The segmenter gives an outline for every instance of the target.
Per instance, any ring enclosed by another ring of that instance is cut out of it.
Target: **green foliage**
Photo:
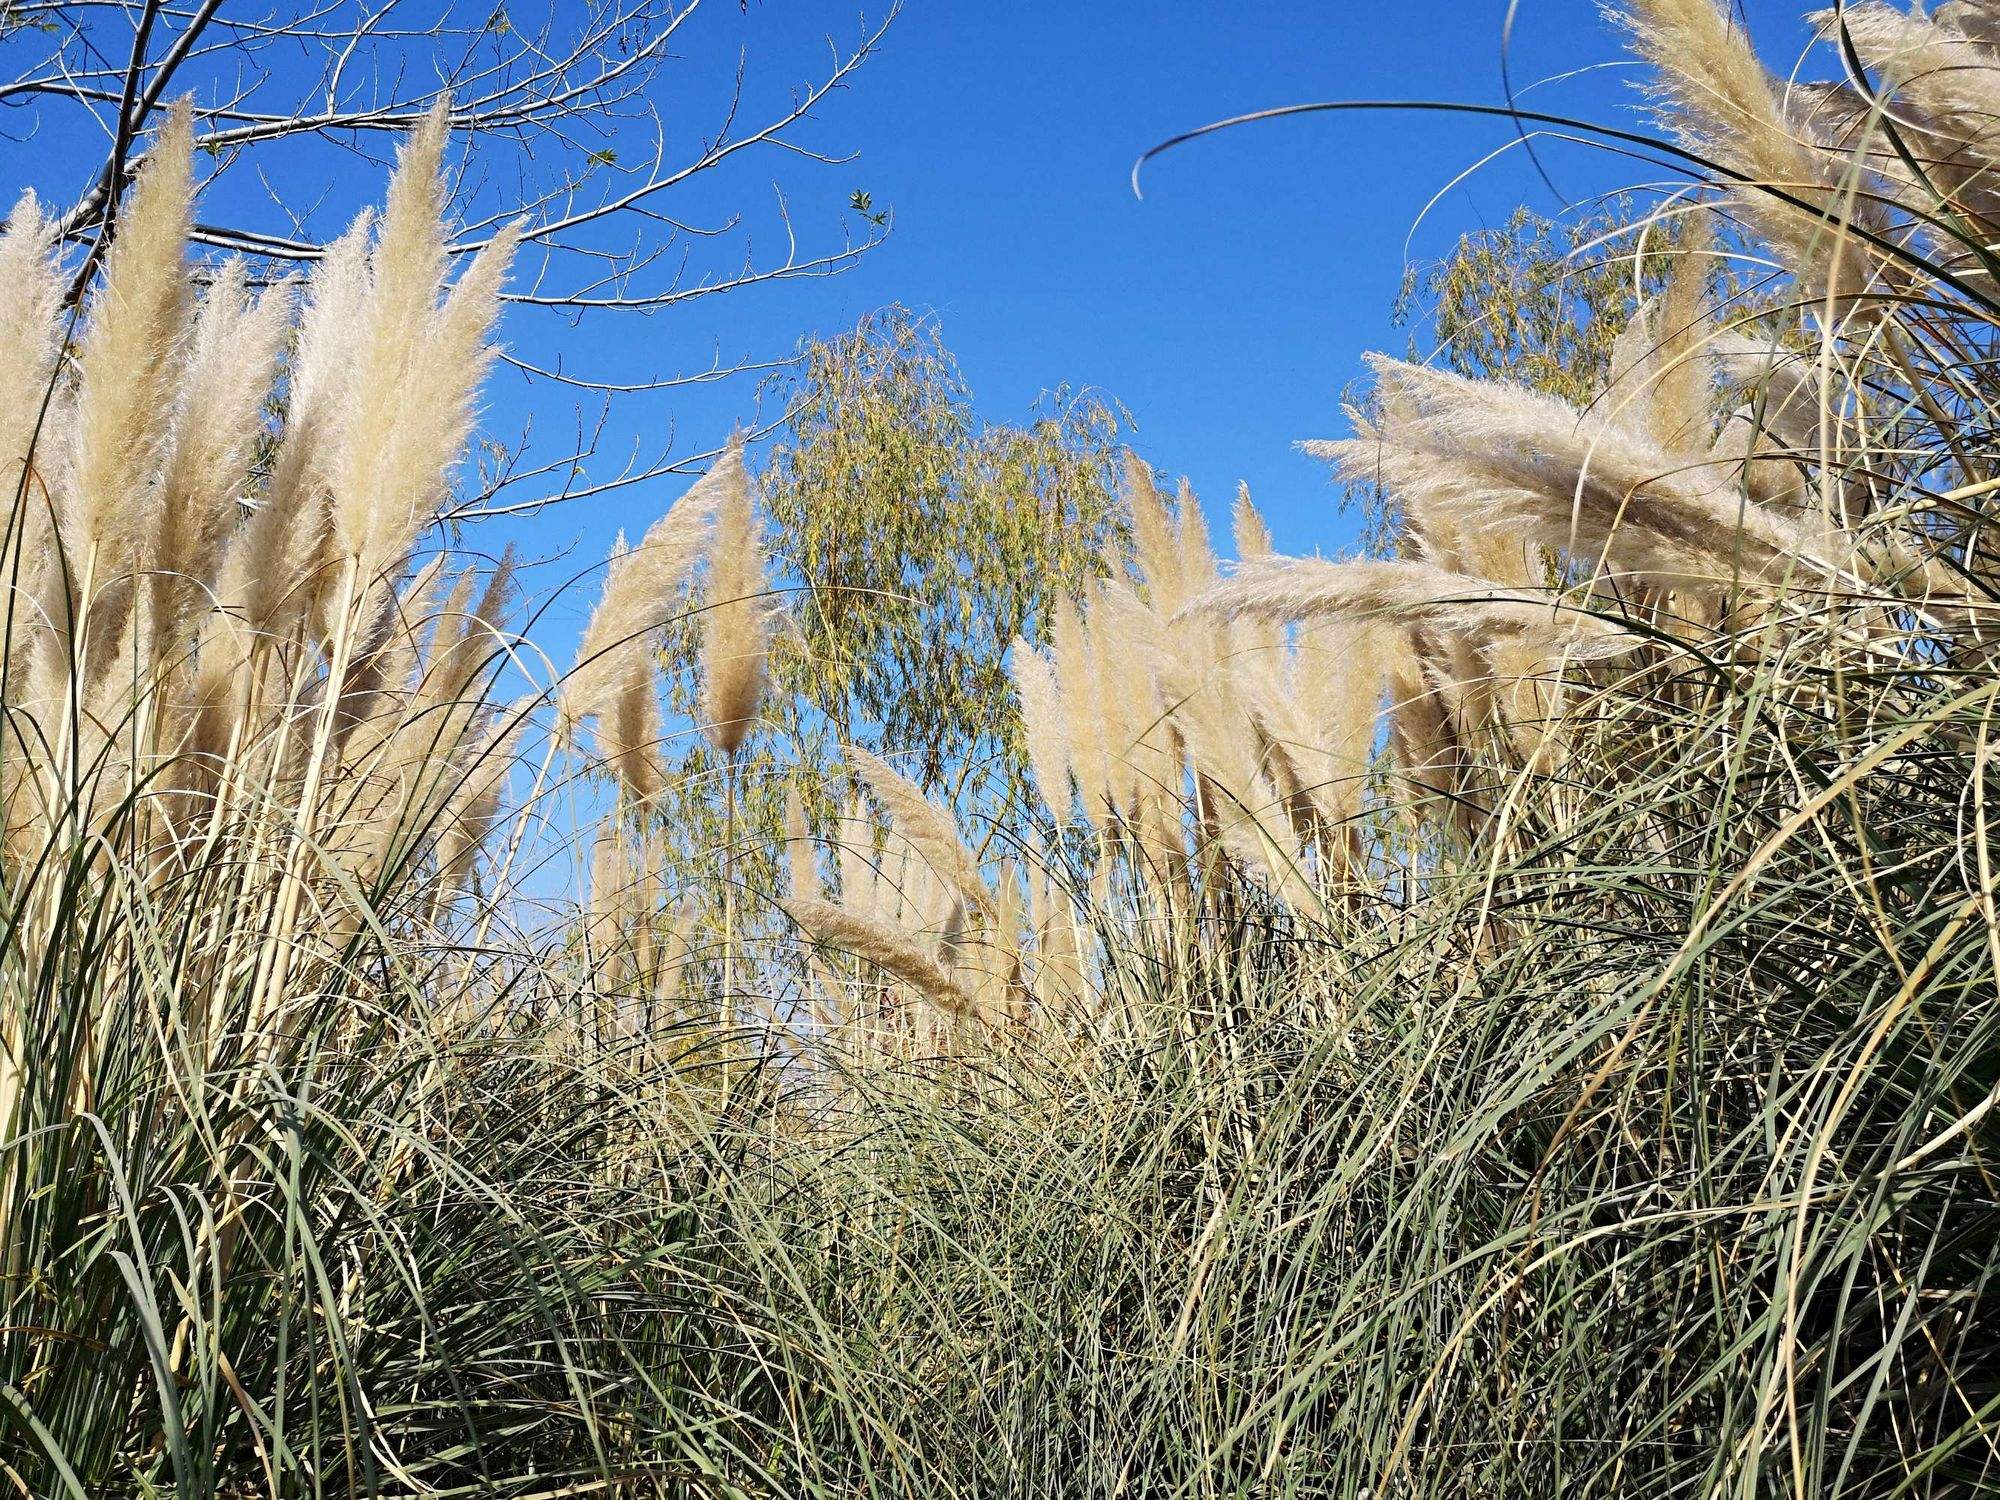
[[[1612,346],[1639,299],[1659,291],[1668,268],[1666,235],[1658,226],[1635,236],[1630,203],[1620,199],[1604,210],[1562,224],[1518,207],[1504,227],[1465,235],[1444,261],[1410,274],[1401,310],[1405,318],[1421,305],[1441,363],[1462,375],[1516,380],[1581,406],[1605,385]]]
[[[1120,410],[1096,396],[1057,388],[1021,426],[988,426],[975,414],[963,377],[932,322],[892,308],[843,336],[806,345],[799,368],[773,389],[790,413],[785,439],[762,478],[775,549],[796,582],[795,632],[780,654],[774,679],[782,697],[796,694],[842,740],[912,757],[913,773],[932,786],[977,769],[997,772],[999,788],[1019,787],[1024,770],[1004,654],[1015,634],[1038,638],[1056,601],[1106,571],[1107,551],[1121,524],[1117,502]]]
[[[766,717],[740,752],[735,819],[726,814],[721,758],[690,734],[659,815],[675,836],[664,842],[677,885],[692,895],[692,919],[715,925],[724,852],[753,930],[774,918],[786,787],[797,785],[811,824],[821,831],[851,790],[841,765],[841,746],[854,743],[887,755],[912,776],[994,825],[1019,822],[1031,798],[1015,692],[1005,658],[1015,635],[1038,641],[1058,600],[1104,574],[1125,525],[1118,495],[1124,413],[1105,399],[1056,387],[1020,426],[984,423],[934,321],[891,307],[835,339],[807,341],[797,367],[772,383],[769,394],[791,414],[760,484],[775,575],[787,616],[773,643]],[[660,654],[666,663],[693,661],[702,618],[700,579]],[[683,671],[669,676],[669,710],[686,719],[697,713],[698,681]]]
[[[888,210],[879,210],[875,208],[872,194],[865,190],[857,189],[850,196],[850,209],[875,227],[887,227],[891,219]]]

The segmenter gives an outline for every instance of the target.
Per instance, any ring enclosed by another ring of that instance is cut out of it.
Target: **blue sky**
[[[842,163],[748,154],[672,198],[670,211],[709,223],[738,212],[759,260],[783,250],[773,203],[781,192],[807,249],[834,244],[857,224],[847,199],[858,188],[895,215],[888,240],[848,273],[712,298],[651,317],[596,313],[574,323],[514,309],[501,335],[522,358],[617,382],[785,353],[806,333],[834,333],[891,301],[934,313],[988,420],[1019,420],[1055,384],[1095,387],[1131,409],[1134,444],[1156,467],[1187,476],[1217,517],[1247,480],[1285,551],[1338,551],[1354,540],[1323,467],[1293,450],[1297,439],[1341,433],[1340,396],[1370,348],[1404,349],[1411,335],[1391,320],[1406,263],[1438,257],[1463,232],[1501,223],[1521,201],[1545,212],[1657,174],[1644,164],[1554,140],[1538,143],[1555,195],[1518,147],[1453,180],[1514,137],[1507,122],[1413,112],[1326,115],[1257,126],[1192,144],[1154,163],[1136,200],[1128,176],[1141,151],[1190,126],[1265,106],[1338,97],[1500,102],[1504,0],[1114,3],[911,0],[851,87],[823,103],[802,139]],[[749,109],[761,108],[824,70],[829,38],[850,43],[866,23],[852,0],[708,0],[686,29],[658,102],[682,142],[712,127],[741,54]],[[1524,102],[1560,113],[1631,123],[1637,74],[1592,0],[1519,0],[1509,63]],[[754,380],[738,379],[619,401],[604,430],[596,470],[615,470],[628,450],[699,452],[756,415]],[[668,478],[498,525],[485,540],[519,539],[532,555],[600,559],[616,530],[641,531],[685,483]],[[579,420],[576,393],[501,370],[488,388],[487,430],[503,442],[530,433],[529,463],[561,455]],[[380,166],[345,154],[296,163],[276,154],[264,169],[282,197],[318,202],[328,222],[380,198]],[[102,144],[74,121],[8,148],[6,177],[69,203]],[[1750,28],[1782,70],[1802,37],[1792,5],[1746,0]],[[237,170],[212,191],[210,209],[282,230],[256,176]],[[558,656],[594,589],[557,603],[543,639]]]
[[[1323,468],[1293,451],[1294,441],[1340,430],[1339,398],[1367,348],[1402,348],[1409,335],[1390,322],[1407,255],[1436,256],[1463,230],[1503,221],[1518,200],[1555,207],[1520,152],[1510,152],[1442,200],[1405,246],[1429,198],[1512,133],[1506,124],[1409,113],[1282,121],[1193,145],[1154,163],[1136,200],[1128,176],[1141,151],[1183,128],[1256,107],[1317,98],[1370,96],[1498,101],[1503,0],[1422,0],[1395,8],[1357,4],[989,4],[963,0],[913,0],[853,88],[822,110],[817,140],[860,155],[850,166],[799,170],[785,185],[802,232],[831,216],[857,186],[896,216],[888,242],[839,278],[774,287],[618,329],[591,356],[615,376],[785,348],[804,331],[835,332],[892,300],[934,313],[989,420],[1019,419],[1043,390],[1062,382],[1099,388],[1132,410],[1136,445],[1154,465],[1188,477],[1218,512],[1247,479],[1284,547],[1335,549],[1350,540]],[[1512,57],[1519,82],[1620,57],[1589,0],[1523,0]],[[846,12],[768,5],[719,15],[717,30],[743,33],[754,71],[812,67],[820,29],[852,33]],[[678,391],[663,403],[685,440],[703,447],[747,411],[741,386]],[[1537,93],[1598,117],[1628,107],[1630,70],[1619,65]],[[1552,146],[1543,157],[1563,191],[1579,198],[1625,179],[1630,165]],[[540,526],[594,540],[603,523],[639,525],[659,497],[626,493],[590,517],[545,516]]]
[[[1143,456],[1191,482],[1214,514],[1223,515],[1239,480],[1248,481],[1284,549],[1335,551],[1353,541],[1323,467],[1293,450],[1295,440],[1341,432],[1340,396],[1369,348],[1403,349],[1411,334],[1391,321],[1407,258],[1437,257],[1464,231],[1503,222],[1515,204],[1561,208],[1520,150],[1507,151],[1425,209],[1456,176],[1513,137],[1507,123],[1418,113],[1325,116],[1263,125],[1186,146],[1149,167],[1140,201],[1128,182],[1137,155],[1188,126],[1265,106],[1319,98],[1422,98],[1499,102],[1504,0],[1149,5],[912,0],[854,87],[821,111],[816,140],[859,157],[843,167],[802,167],[783,184],[803,231],[835,218],[849,191],[863,187],[895,215],[893,235],[855,269],[830,280],[792,283],[605,330],[584,361],[616,377],[787,348],[804,331],[833,332],[892,300],[934,312],[989,420],[1019,419],[1043,390],[1061,382],[1098,387],[1131,408]],[[1591,0],[1520,0],[1510,57],[1516,88],[1545,79],[1526,98],[1554,111],[1630,123],[1636,74]],[[720,46],[739,36],[757,76],[805,75],[823,56],[822,33],[853,34],[852,10],[754,3],[714,16]],[[540,518],[535,539],[575,541],[588,557],[617,526],[641,527],[673,490],[668,484]],[[743,385],[676,391],[655,409],[684,445],[707,446],[750,410]],[[1651,175],[1641,164],[1557,142],[1537,145],[1554,184],[1573,202]],[[1797,11],[1753,0],[1749,18],[1756,33],[1795,47]],[[501,381],[496,414],[520,398]],[[743,192],[770,190],[746,174]]]

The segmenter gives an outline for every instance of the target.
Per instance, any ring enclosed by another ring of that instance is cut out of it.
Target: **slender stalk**
[[[731,1031],[735,1020],[737,959],[735,926],[739,756],[741,749],[732,749],[725,755],[725,843],[723,867],[723,936],[722,979],[718,1001],[718,1036],[721,1076],[725,1098],[730,1085],[729,1049]]]

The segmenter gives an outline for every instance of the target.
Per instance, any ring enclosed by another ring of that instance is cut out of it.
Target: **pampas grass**
[[[1595,649],[1620,649],[1619,635],[1609,623],[1563,610],[1556,600],[1498,588],[1490,583],[1419,562],[1359,561],[1335,562],[1318,559],[1270,558],[1240,566],[1232,577],[1189,602],[1189,611],[1235,619],[1288,620],[1341,620],[1418,625],[1492,637],[1524,637],[1544,641],[1588,637]]]
[[[1626,427],[1587,422],[1557,398],[1498,382],[1480,382],[1379,357],[1372,364],[1402,417],[1395,425],[1348,440],[1307,445],[1352,476],[1372,476],[1422,495],[1422,503],[1468,531],[1509,528],[1537,543],[1635,578],[1688,592],[1715,593],[1746,581],[1777,581],[1794,572],[1820,573],[1827,565],[1812,537],[1790,520],[1731,493],[1725,466],[1700,458],[1676,458]]]
[[[1018,636],[1010,648],[1009,669],[1016,688],[1029,764],[1042,798],[1059,826],[1069,818],[1072,795],[1070,784],[1071,753],[1058,671],[1047,655]]]
[[[494,353],[486,341],[500,284],[517,240],[512,228],[500,231],[476,254],[448,294],[444,290],[447,253],[442,228],[441,160],[449,121],[449,102],[441,99],[410,138],[401,155],[369,263],[369,291],[339,398],[343,411],[339,442],[329,457],[333,542],[359,579],[368,579],[406,552],[435,509],[472,424],[473,396]]]
[[[363,218],[294,289],[188,266],[185,117],[154,145],[72,330],[49,222],[24,200],[0,244],[0,429],[22,545],[0,701],[0,1469],[24,1495],[307,1493],[1132,1496],[1983,1493],[1992,1480],[1994,925],[1984,850],[1992,655],[1990,306],[1964,276],[1977,177],[1939,184],[1805,128],[1714,4],[1647,3],[1634,25],[1667,72],[1665,106],[1722,160],[1806,184],[1808,210],[1761,204],[1737,182],[1675,205],[1677,270],[1616,343],[1609,387],[1587,404],[1384,360],[1353,437],[1319,450],[1395,506],[1392,557],[1282,558],[1244,495],[1225,572],[1188,486],[1171,501],[1136,457],[1125,486],[1133,544],[1011,652],[1029,771],[1046,807],[1003,806],[977,765],[928,792],[868,750],[812,765],[826,726],[803,705],[763,703],[767,565],[740,443],[609,567],[558,707],[498,690],[538,658],[509,635],[515,569],[421,554],[475,411],[504,249],[450,270],[440,110],[410,136],[385,213]],[[1845,317],[1860,283],[1827,260],[1850,179],[1924,261],[1897,273],[1916,300]],[[686,729],[728,761],[726,851],[671,813],[660,739]],[[1734,329],[1714,327],[1707,260],[1767,248],[1795,272]],[[1971,126],[1917,70],[1883,69],[1926,139]],[[1982,69],[1987,8],[1910,19]],[[1862,7],[1856,36],[1875,56],[1906,24]],[[693,666],[698,699],[662,694],[662,672]],[[1740,215],[1703,247],[1709,201]],[[551,895],[587,863],[584,903]]]
[[[1185,594],[1181,541],[1176,520],[1158,490],[1151,471],[1136,454],[1126,452],[1123,497],[1130,520],[1136,560],[1151,589],[1155,606],[1169,613],[1177,607]]]
[[[788,896],[795,901],[802,898],[817,899],[822,893],[810,830],[795,779],[786,785],[783,827]]]
[[[763,549],[746,481],[725,487],[721,496],[709,552],[708,601],[703,617],[702,658],[703,732],[718,752],[730,757],[739,749],[755,718],[763,691],[769,631]]]
[[[1728,173],[1731,204],[1758,236],[1774,249],[1809,298],[1830,297],[1838,307],[1884,286],[1880,256],[1853,233],[1856,228],[1879,232],[1882,218],[1847,160],[1817,148],[1796,119],[1803,101],[1790,99],[1758,60],[1745,34],[1719,0],[1636,0],[1612,10],[1613,18],[1629,29],[1635,48],[1654,68],[1651,90],[1667,126],[1690,149]]]
[[[176,376],[191,298],[184,257],[191,220],[191,114],[185,105],[174,110],[136,183],[105,261],[105,273],[85,320],[76,363],[76,389],[61,422],[68,440],[54,505],[59,548],[42,558],[40,596],[53,630],[52,645],[82,636],[84,681],[72,680],[71,693],[87,697],[93,679],[127,629],[144,542],[148,539],[158,493],[153,483],[166,455]]]
[[[240,523],[255,444],[263,429],[261,407],[275,379],[276,364],[290,315],[290,286],[281,284],[250,299],[241,262],[231,262],[210,282],[194,321],[173,414],[149,554],[153,564],[150,601],[155,652],[168,657],[179,655],[185,619],[217,582],[224,544]]]
[[[232,539],[223,556],[217,593],[223,608],[207,624],[214,633],[234,632],[231,647],[241,656],[253,641],[274,639],[301,617],[310,616],[332,577],[323,555],[330,530],[331,463],[344,414],[342,393],[355,358],[369,286],[368,251],[375,215],[365,209],[348,231],[330,245],[309,280],[290,361],[287,420],[273,459],[271,476],[254,514]]]
[[[953,1014],[971,1014],[976,1008],[975,998],[963,987],[927,944],[892,924],[818,898],[791,897],[786,904],[789,916],[816,941],[874,965]]]
[[[759,710],[766,668],[769,623],[764,592],[764,556],[746,476],[741,471],[739,438],[731,441],[737,456],[735,480],[722,489],[708,555],[708,599],[702,622],[701,652],[703,733],[725,761],[725,855],[723,877],[723,1022],[726,1028],[735,1002],[738,813],[740,768],[738,754]]]
[[[887,812],[896,833],[903,838],[934,873],[974,907],[991,915],[995,901],[981,874],[978,858],[960,839],[952,814],[929,799],[920,787],[863,747],[849,746],[846,751],[849,766]]]
[[[62,339],[60,318],[63,283],[54,251],[56,223],[42,212],[34,193],[28,192],[13,206],[0,237],[0,380],[6,383],[0,391],[0,480],[10,501],[22,490],[32,443],[43,420]],[[46,495],[40,508],[46,514]]]
[[[369,841],[388,858],[397,813],[418,813],[412,765],[475,754],[488,715],[454,710],[419,732],[397,717],[423,708],[435,598],[426,584],[396,589],[468,423],[507,248],[505,238],[471,265],[439,306],[444,235],[437,218],[440,120],[420,130],[391,191],[400,215],[371,247],[366,215],[314,273],[291,369],[287,420],[262,487],[251,470],[291,313],[291,288],[281,283],[252,298],[242,266],[220,266],[197,301],[184,247],[192,216],[191,123],[180,109],[149,150],[83,313],[73,362],[52,374],[59,320],[47,231],[30,203],[13,215],[6,252],[20,278],[11,310],[7,378],[38,414],[10,440],[35,449],[16,458],[15,536],[46,541],[12,578],[8,701],[20,709],[5,794],[13,847],[119,812],[121,796],[141,795],[147,842],[167,847],[195,833],[203,806],[222,816],[220,796],[260,798],[275,780],[305,819],[351,820],[359,788],[398,785],[396,797],[362,799],[381,816]],[[391,448],[427,422],[429,452],[394,503],[417,497],[411,517],[379,535],[368,571],[350,554],[347,597],[335,599],[322,553],[339,515],[354,525],[383,485],[331,460],[375,440],[357,434],[383,412],[351,401],[356,351],[404,381],[405,405],[429,415],[396,423]],[[455,648],[448,698],[469,690],[478,669]],[[437,813],[425,791],[421,847],[435,848]],[[416,275],[427,317],[401,323]],[[296,910],[308,872],[298,867],[282,904]],[[352,340],[371,327],[372,355]],[[301,733],[303,708],[320,721]]]
[[[1644,431],[1668,453],[1698,453],[1709,445],[1715,413],[1713,342],[1708,288],[1716,267],[1710,214],[1699,210],[1685,216],[1665,291],[1641,306],[1611,349],[1612,382],[1599,402],[1612,420]]]
[[[681,588],[708,550],[717,514],[747,501],[741,443],[732,441],[716,464],[651,527],[636,548],[615,547],[600,597],[582,635],[574,665],[562,683],[561,716],[571,730],[595,717],[601,725],[624,711],[626,732],[602,748],[612,764],[650,727],[650,718],[631,700],[635,678],[644,677],[648,694],[653,692],[652,640],[682,609]]]
[[[1051,631],[1051,646],[1058,689],[1063,707],[1064,740],[1070,749],[1070,766],[1075,776],[1083,817],[1093,828],[1098,826],[1109,800],[1109,775],[1099,687],[1099,662],[1082,616],[1072,601],[1060,600],[1057,605]]]
[[[1905,137],[1911,160],[1905,161],[1889,142],[1868,140],[1876,103],[1843,90],[1829,102],[1847,130],[1869,146],[1869,167],[1885,175],[1904,201],[1937,203],[1946,213],[1968,215],[1990,227],[2000,213],[2000,82],[1996,81],[1990,41],[1983,42],[1974,8],[1953,5],[1927,16],[1920,9],[1907,13],[1879,3],[1861,3],[1811,17],[1826,36],[1852,48],[1865,66],[1879,73],[1884,101],[1882,135],[1892,129]]]

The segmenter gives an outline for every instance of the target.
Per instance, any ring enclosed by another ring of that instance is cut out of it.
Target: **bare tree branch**
[[[744,164],[777,161],[836,169],[854,159],[819,136],[819,114],[880,46],[897,4],[877,24],[860,17],[846,45],[828,38],[825,65],[796,87],[774,89],[741,43],[726,39],[737,10],[684,0],[366,0],[0,0],[0,134],[58,140],[66,152],[102,134],[103,149],[58,224],[75,257],[72,298],[82,295],[116,232],[119,204],[170,101],[189,99],[197,148],[210,160],[194,241],[216,257],[246,256],[254,279],[275,280],[319,259],[353,212],[338,188],[362,161],[372,181],[400,135],[446,98],[455,138],[455,255],[471,255],[509,227],[524,245],[508,300],[565,319],[623,311],[651,313],[752,287],[837,274],[881,242],[891,222],[857,195],[804,235],[781,189],[772,210],[755,209]],[[586,472],[607,430],[603,411],[584,418],[563,457],[493,461],[450,518],[516,514],[701,465],[710,455],[632,452],[610,476]],[[646,378],[603,378],[582,367],[576,355],[543,339],[507,361],[524,379],[607,404],[773,368],[779,359],[717,352],[708,369]]]
[[[191,91],[198,147],[217,162],[211,182],[281,144],[309,140],[343,153],[366,152],[365,140],[410,129],[442,96],[452,97],[451,128],[466,141],[464,180],[482,184],[462,205],[468,230],[454,253],[476,252],[504,223],[543,253],[532,291],[517,298],[535,306],[656,309],[717,292],[839,270],[880,241],[885,219],[827,249],[804,254],[782,209],[788,253],[777,263],[689,275],[684,267],[649,285],[646,270],[676,263],[666,252],[738,229],[737,222],[707,230],[660,208],[660,201],[743,155],[770,152],[833,166],[852,160],[800,137],[818,110],[876,50],[896,9],[845,49],[831,43],[827,69],[753,124],[744,125],[746,59],[739,57],[732,88],[697,148],[676,158],[655,100],[673,43],[700,9],[701,0],[548,0],[533,29],[521,28],[505,9],[469,12],[456,0],[332,0],[319,4],[277,3],[256,19],[227,13],[220,0],[182,6],[77,0],[70,4],[0,4],[0,116],[25,111],[39,128],[50,111],[74,108],[108,129],[104,164],[60,221],[63,239],[84,248],[79,287],[114,230],[118,199],[144,155],[138,148],[176,85]],[[201,245],[271,260],[315,261],[337,228],[300,213],[291,225],[207,219],[197,229]],[[635,166],[620,161],[619,148],[642,121],[651,136],[649,154]],[[611,222],[634,225],[634,239],[623,250],[606,250],[600,233]],[[112,63],[112,32],[131,28],[126,62]]]

